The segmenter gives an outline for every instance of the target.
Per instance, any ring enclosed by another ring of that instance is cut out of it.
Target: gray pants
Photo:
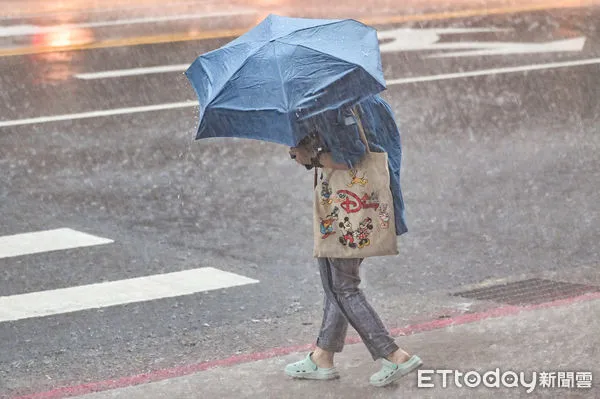
[[[385,358],[399,348],[391,337],[377,314],[367,301],[362,291],[358,287],[361,281],[359,274],[359,268],[363,259],[318,258],[323,287],[325,292],[323,321],[317,341],[317,347],[332,352],[341,352],[343,348],[349,323],[359,335],[374,359]]]

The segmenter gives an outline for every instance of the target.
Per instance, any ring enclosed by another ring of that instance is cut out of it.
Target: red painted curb
[[[223,367],[286,355],[291,353],[307,351],[313,348],[315,344],[307,344],[298,346],[275,348],[267,351],[233,356],[228,358],[184,366],[160,370],[142,374],[115,379],[59,388],[45,392],[13,397],[13,399],[58,399],[131,386],[183,376],[217,367]],[[391,334],[395,336],[404,335],[404,336],[441,329],[446,327],[472,323],[490,318],[504,317],[532,310],[557,307],[593,300],[600,299],[600,291],[579,296],[534,305],[522,306],[506,306],[495,308],[478,313],[466,314],[444,319],[438,319],[401,328],[390,330]],[[347,345],[362,342],[359,338],[352,337],[346,340]]]

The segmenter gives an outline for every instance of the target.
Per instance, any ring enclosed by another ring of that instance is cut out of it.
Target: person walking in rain
[[[391,228],[379,236],[388,238],[395,245],[397,236],[406,232],[399,178],[401,153],[399,134],[390,108],[377,94],[386,88],[376,29],[353,19],[342,20],[294,18],[270,15],[251,30],[222,47],[199,56],[185,72],[199,99],[200,111],[196,139],[219,137],[234,137],[263,140],[293,146],[289,153],[302,165],[353,170],[362,159],[384,158],[375,152],[387,152],[390,184],[383,180],[387,206],[393,203],[394,218],[381,215],[382,226],[394,224],[396,236]],[[326,379],[338,376],[333,364],[333,355],[343,349],[348,323],[357,330],[374,359],[382,359],[382,369],[370,379],[374,385],[384,386],[420,366],[421,360],[416,356],[411,356],[397,346],[358,287],[361,258],[320,258],[318,260],[326,296],[324,318],[317,342],[317,349],[302,361],[286,366],[286,373],[295,377]],[[289,118],[295,116],[304,123],[310,114],[327,123],[317,123],[319,135],[327,145],[326,151],[316,152],[298,145],[298,140],[305,136]],[[339,243],[353,249],[358,247],[365,254],[378,245],[369,241],[370,230],[377,230],[372,221],[376,216],[353,222],[360,228],[355,238],[344,224],[345,234]],[[360,123],[352,119],[353,109],[339,109],[342,105],[370,95],[361,104]],[[331,221],[336,218],[335,206],[320,236],[332,241]],[[365,193],[357,200],[366,202],[370,211],[376,205],[374,195],[380,192]],[[386,168],[383,161],[373,178],[381,177]],[[344,200],[343,212],[350,213],[349,204]],[[364,138],[360,126],[364,126],[370,137]],[[366,184],[364,177],[356,176],[360,184]],[[323,200],[328,203],[331,198],[324,196]]]
[[[374,360],[381,359],[382,368],[369,379],[373,386],[384,386],[415,370],[423,364],[417,355],[411,355],[397,345],[375,311],[369,304],[359,286],[360,282],[359,270],[363,258],[317,258],[325,294],[323,319],[316,343],[316,348],[303,359],[285,367],[285,373],[294,378],[325,380],[337,378],[339,374],[334,365],[334,354],[342,351],[349,324],[357,331]],[[313,141],[290,148],[290,155],[295,161],[309,169],[322,167],[331,169],[350,170],[359,162],[366,152],[365,146],[360,139],[356,120],[348,109],[323,113],[317,129],[326,129],[331,142],[337,143],[327,148],[322,140],[315,142],[320,135],[313,135]],[[359,115],[371,152],[387,152],[390,177],[390,187],[393,196],[394,216],[397,236],[408,232],[404,218],[404,205],[400,185],[401,144],[399,132],[390,106],[378,96],[372,96],[360,102]]]

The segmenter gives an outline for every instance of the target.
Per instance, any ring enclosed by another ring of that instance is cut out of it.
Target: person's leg
[[[334,354],[342,351],[343,349],[348,327],[348,322],[346,318],[335,301],[335,297],[333,293],[330,289],[331,285],[329,281],[330,272],[327,270],[331,267],[328,258],[319,258],[318,261],[324,292],[323,318],[316,345],[316,348],[311,357],[319,367],[333,367]]]
[[[360,283],[359,270],[360,260],[352,259],[330,259],[330,272],[331,290],[334,294],[336,302],[342,312],[361,337],[374,360],[382,359],[382,369],[371,376],[370,383],[375,386],[381,387],[389,384],[420,367],[422,363],[418,356],[411,356],[397,346],[374,310],[366,300],[363,293],[358,287]]]
[[[339,307],[325,295],[324,312],[321,328],[317,340],[316,347],[311,357],[319,367],[329,368],[333,366],[334,354],[342,351],[347,331],[348,323],[344,315],[340,312]]]
[[[347,331],[348,321],[359,334],[370,352],[374,360],[381,358],[390,364],[385,364],[381,371],[371,377],[371,384],[378,386],[387,385],[403,375],[415,369],[420,363],[420,359],[415,356],[411,357],[397,346],[385,328],[379,317],[366,300],[363,293],[358,287],[361,281],[359,275],[359,269],[362,259],[326,259],[320,258],[319,263],[325,296],[323,321],[317,342],[317,348],[304,360],[287,366],[286,371],[288,375],[304,378],[319,379],[327,379],[336,378],[338,374],[333,364],[333,357],[336,352],[342,352]]]
[[[331,295],[341,312],[360,336],[374,360],[381,358],[392,359],[396,360],[403,353],[395,343],[376,312],[367,301],[359,285],[361,281],[359,273],[359,269],[362,259],[358,258],[347,259],[335,258],[330,258],[324,271],[327,275],[323,280],[325,290],[327,294]],[[327,289],[324,284],[329,285]]]
[[[323,284],[325,291],[323,309],[323,317],[320,331],[318,336],[315,350],[307,355],[304,359],[287,365],[285,369],[286,374],[293,377],[309,379],[331,379],[335,378],[339,375],[333,363],[335,353],[342,351],[347,331],[348,323],[335,301],[332,293],[328,292],[330,285],[323,280]],[[326,279],[329,274],[327,272],[329,265],[328,260],[324,258],[319,258],[318,263],[320,268],[322,279]]]

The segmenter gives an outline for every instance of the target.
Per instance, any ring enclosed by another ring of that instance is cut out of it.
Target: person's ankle
[[[334,366],[333,359],[333,355],[330,354],[324,351],[315,350],[311,355],[311,360],[320,368],[331,368]]]
[[[393,353],[389,356],[388,355],[387,360],[391,361],[393,363],[397,364],[401,364],[409,360],[411,357],[409,354],[401,349],[399,349]]]

